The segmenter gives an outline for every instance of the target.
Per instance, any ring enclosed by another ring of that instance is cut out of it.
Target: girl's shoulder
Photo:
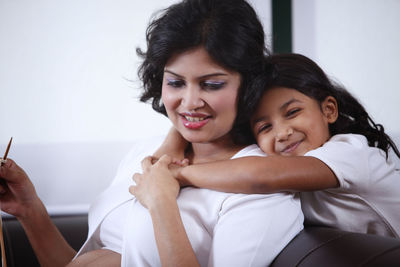
[[[389,159],[387,159],[384,151],[378,148],[369,146],[365,136],[356,134],[340,134],[334,136],[322,146],[314,150],[307,152],[304,156],[311,156],[317,158],[326,164],[335,174],[338,179],[341,188],[351,188],[359,190],[367,190],[371,185],[387,179],[391,180],[396,178],[398,174],[395,168],[395,164]]]
[[[333,136],[322,146],[325,146],[333,143],[336,144],[341,144],[345,145],[345,144],[353,146],[357,148],[369,147],[367,138],[363,135],[357,134],[338,134]]]

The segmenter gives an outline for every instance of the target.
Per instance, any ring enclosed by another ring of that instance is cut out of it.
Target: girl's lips
[[[210,120],[210,116],[208,116],[201,114],[181,114],[182,123],[186,128],[194,130],[199,129],[206,125],[209,121]]]
[[[285,154],[289,153],[293,153],[291,152],[295,151],[302,141],[301,139],[300,141],[299,141],[292,143],[284,148],[284,149],[280,152]]]

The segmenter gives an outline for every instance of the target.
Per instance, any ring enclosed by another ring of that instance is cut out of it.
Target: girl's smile
[[[307,152],[323,145],[330,137],[329,124],[334,122],[337,117],[337,105],[336,100],[332,97],[328,97],[320,104],[314,99],[307,96],[296,90],[282,87],[266,90],[253,117],[252,122],[253,132],[260,147],[264,152],[270,155],[275,154],[287,156],[296,156],[303,155]]]

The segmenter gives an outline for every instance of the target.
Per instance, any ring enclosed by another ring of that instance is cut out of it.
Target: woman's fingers
[[[12,159],[8,158],[4,164],[0,167],[0,177],[4,179],[8,182],[10,182],[17,183],[22,181],[23,179],[27,178],[27,176],[23,169],[20,168]]]
[[[167,166],[173,162],[173,158],[171,156],[167,155],[162,155],[164,156],[160,157],[156,164]]]
[[[136,184],[139,184],[141,182],[142,178],[142,174],[136,173],[135,173],[132,178]]]
[[[151,156],[148,156],[144,158],[141,162],[142,170],[144,171],[148,171],[149,169],[153,164],[155,158]]]
[[[135,186],[130,186],[129,188],[129,192],[133,195],[135,196]]]

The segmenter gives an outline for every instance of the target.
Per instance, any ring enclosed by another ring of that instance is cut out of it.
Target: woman
[[[153,142],[152,146],[142,145],[142,149],[137,147],[130,153],[122,164],[112,185],[99,197],[90,210],[88,239],[70,266],[158,266],[162,265],[183,266],[198,264],[202,266],[267,266],[279,252],[302,228],[302,215],[299,202],[292,194],[252,195],[223,193],[204,189],[187,188],[179,191],[179,187],[166,168],[170,161],[166,156],[153,166],[148,159],[143,162],[144,176],[134,175],[138,186],[130,189],[139,199],[129,194],[128,189],[132,182],[131,177],[136,172],[141,172],[140,162],[143,157],[152,153],[159,143]],[[174,126],[191,145],[186,155],[192,163],[206,162],[250,155],[263,155],[256,146],[246,146],[252,138],[245,120],[246,108],[245,101],[252,93],[250,82],[260,70],[265,50],[263,29],[253,9],[243,0],[188,0],[170,7],[151,23],[147,32],[147,53],[137,51],[145,58],[140,70],[145,89],[141,101],[151,100],[154,109],[168,116]],[[69,262],[74,253],[50,223],[48,216],[27,177],[14,171],[17,167],[11,162],[1,175],[9,184],[4,195],[19,200],[8,200],[8,212],[15,214],[23,225],[42,265],[61,266]],[[19,202],[24,196],[23,192],[16,194],[14,188],[22,188],[27,197],[34,200],[32,205],[29,201]],[[39,229],[38,222],[45,222],[50,231]]]

